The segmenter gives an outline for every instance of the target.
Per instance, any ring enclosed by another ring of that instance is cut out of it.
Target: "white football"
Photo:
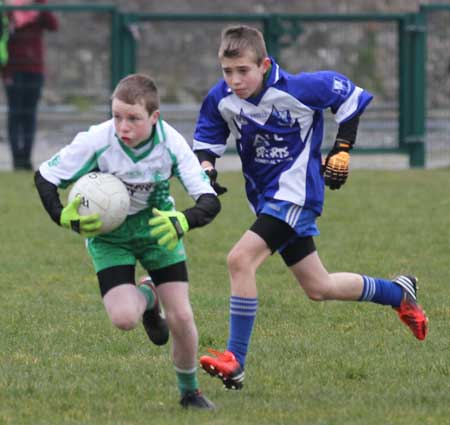
[[[124,221],[128,213],[130,202],[129,194],[123,182],[112,174],[96,172],[92,172],[83,176],[75,182],[69,193],[68,200],[70,203],[77,195],[81,195],[81,202],[78,211],[80,215],[84,216],[98,213],[103,224],[99,233],[108,233],[120,226]]]

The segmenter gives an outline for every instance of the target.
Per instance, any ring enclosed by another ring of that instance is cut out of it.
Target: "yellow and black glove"
[[[170,250],[172,250],[177,246],[178,242],[189,229],[189,225],[185,216],[182,212],[176,211],[161,211],[155,208],[152,209],[153,216],[148,222],[151,228],[150,235],[158,240],[158,244],[165,247]]]
[[[83,236],[89,238],[93,237],[99,234],[103,223],[100,219],[99,214],[95,214],[84,216],[79,215],[78,208],[81,202],[81,198],[79,195],[61,211],[60,224],[61,226],[79,233]]]
[[[346,181],[349,173],[349,169],[350,157],[349,152],[352,147],[351,143],[341,139],[337,139],[332,149],[327,156],[322,166],[322,170],[325,183],[331,190],[339,189]]]

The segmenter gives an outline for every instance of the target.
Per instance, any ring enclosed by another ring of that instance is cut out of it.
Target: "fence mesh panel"
[[[427,63],[426,65],[427,97],[426,144],[427,166],[431,167],[446,166],[450,165],[450,5],[448,10],[431,11],[427,12]]]
[[[324,69],[333,69],[347,75],[357,84],[376,95],[361,121],[358,139],[358,147],[383,148],[398,149],[398,91],[399,87],[398,68],[398,38],[396,22],[300,22],[301,32],[297,38],[281,49],[278,59],[282,67],[291,73],[308,72]],[[263,30],[262,25],[254,22],[239,21],[226,23],[184,22],[150,22],[139,23],[138,71],[153,73],[160,86],[163,100],[172,104],[192,104],[184,116],[189,116],[189,111],[193,114],[191,122],[175,122],[191,139],[198,108],[194,105],[199,103],[213,84],[222,76],[217,57],[221,28],[227,25],[240,24],[249,24]],[[325,123],[325,148],[334,142],[337,126],[331,113],[327,113]],[[176,107],[178,114],[170,115],[177,121],[180,111]],[[178,31],[173,31],[175,24]]]
[[[399,100],[399,44],[397,22],[388,20],[340,21],[307,19],[299,22],[300,32],[294,40],[288,35],[281,39],[278,60],[283,68],[292,73],[331,69],[341,72],[376,96],[361,120],[357,143],[358,148],[398,149]],[[111,76],[111,13],[86,11],[76,12],[56,12],[60,20],[60,29],[57,33],[45,32],[47,50],[47,71],[43,94],[40,104],[33,162],[35,166],[72,139],[77,132],[108,117]],[[227,25],[248,24],[264,30],[262,22],[246,22],[236,17],[236,21],[147,21],[137,24],[137,71],[153,75],[161,91],[163,116],[191,141],[200,102],[221,74],[217,56],[221,28]],[[450,165],[450,10],[427,11],[427,167]],[[7,141],[6,126],[7,107],[4,90],[0,91],[0,169],[8,168],[11,160]],[[324,147],[328,148],[333,143],[337,127],[331,113],[326,113]]]

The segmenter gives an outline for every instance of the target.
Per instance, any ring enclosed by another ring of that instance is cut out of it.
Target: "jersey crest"
[[[278,110],[275,105],[272,105],[272,110],[267,123],[273,125],[277,127],[291,127],[295,125],[295,121],[292,119],[290,110],[288,109],[282,110]]]

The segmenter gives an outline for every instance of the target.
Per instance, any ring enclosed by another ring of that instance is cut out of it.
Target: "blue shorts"
[[[311,210],[286,201],[272,199],[265,203],[263,207],[257,214],[264,214],[272,216],[286,223],[296,232],[299,237],[316,236],[320,234],[316,224],[317,213]]]

